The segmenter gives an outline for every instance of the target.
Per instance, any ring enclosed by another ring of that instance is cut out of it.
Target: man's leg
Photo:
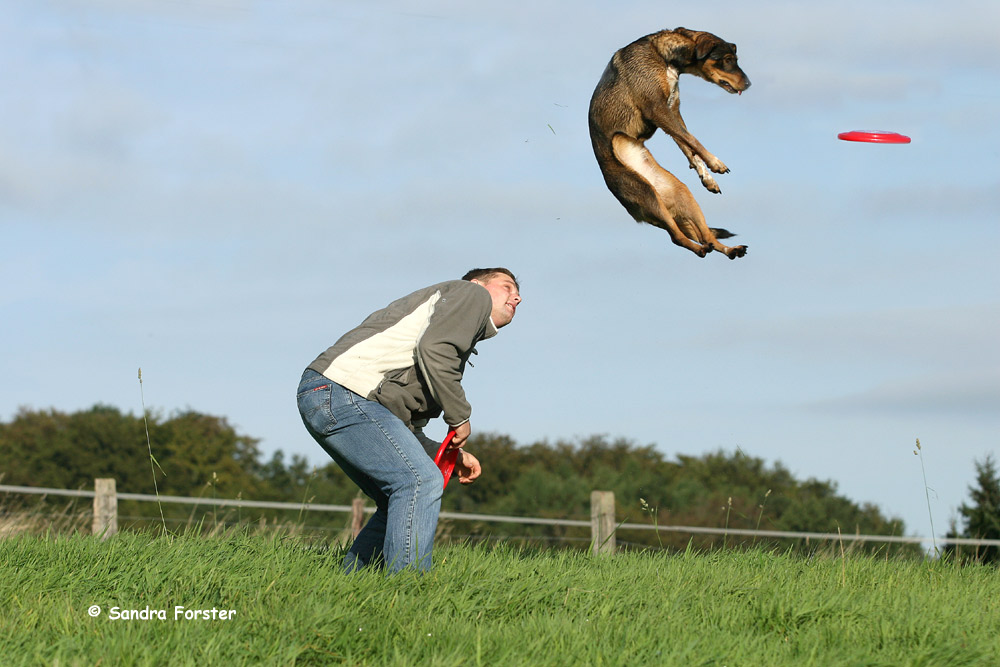
[[[359,535],[345,562],[345,569],[352,570],[378,561],[377,539],[384,535],[381,554],[390,571],[397,571],[406,567],[429,568],[443,489],[443,477],[417,438],[404,424],[381,404],[367,400],[317,374],[307,371],[299,388],[298,400],[304,423],[311,434],[362,490],[375,500],[378,510]]]
[[[345,573],[351,573],[367,567],[384,567],[384,546],[386,534],[386,511],[382,508],[378,508],[365,524],[354,540],[343,561],[343,569]]]
[[[376,511],[358,533],[343,561],[343,568],[346,574],[369,566],[380,567],[384,566],[383,553],[386,529],[386,518],[389,499],[383,492],[376,481],[343,458],[339,452],[331,448],[321,439],[320,443],[335,462],[362,491],[376,503]]]

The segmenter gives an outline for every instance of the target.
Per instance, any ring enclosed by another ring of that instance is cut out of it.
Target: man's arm
[[[463,446],[471,434],[471,425],[468,420],[454,428],[455,434],[448,447],[450,449],[459,448]]]
[[[450,290],[438,300],[428,325],[417,344],[416,352],[418,365],[433,398],[441,406],[445,421],[450,427],[456,429],[456,447],[468,436],[468,422],[472,410],[461,384],[463,359],[468,355],[483,331],[492,309],[492,301],[488,292],[480,286],[473,283],[464,283]],[[464,435],[458,431],[465,424]]]
[[[482,471],[481,465],[478,459],[467,451],[463,450],[460,453],[455,465],[454,472],[458,477],[461,484],[471,484],[481,475]]]

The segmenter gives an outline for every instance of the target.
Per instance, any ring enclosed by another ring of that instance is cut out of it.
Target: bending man
[[[421,427],[439,414],[456,434],[450,447],[462,448],[471,433],[471,409],[461,384],[466,363],[478,342],[491,337],[512,320],[521,298],[516,277],[505,268],[470,270],[462,279],[444,282],[412,292],[377,311],[323,352],[303,373],[297,395],[300,414],[308,431],[350,478],[375,502],[377,509],[357,537],[344,560],[347,573],[366,566],[386,566],[392,572],[409,567],[429,569],[443,490],[443,476],[432,460],[437,444],[424,436]],[[462,484],[470,484],[482,473],[478,459],[462,449],[454,470]]]

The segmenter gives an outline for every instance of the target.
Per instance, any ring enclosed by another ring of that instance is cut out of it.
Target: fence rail
[[[534,525],[590,527],[592,532],[591,541],[595,552],[614,551],[615,532],[619,530],[656,531],[708,535],[749,536],[760,538],[798,539],[854,542],[871,542],[917,544],[929,544],[936,541],[957,545],[986,546],[1000,546],[1000,539],[909,537],[905,536],[739,529],[670,525],[656,525],[615,522],[614,496],[610,492],[594,491],[591,497],[591,521],[469,513],[441,512],[440,517],[444,519]],[[374,508],[364,506],[358,502],[348,505],[187,497],[116,492],[112,484],[104,486],[109,489],[116,502],[109,502],[107,495],[88,490],[73,490],[11,485],[0,485],[0,493],[13,493],[73,497],[93,498],[95,502],[95,534],[111,534],[109,508],[114,508],[114,521],[117,521],[117,500],[121,500],[229,507],[351,513],[355,535],[360,526],[360,513],[374,513]],[[101,489],[100,480],[95,480],[95,488]]]

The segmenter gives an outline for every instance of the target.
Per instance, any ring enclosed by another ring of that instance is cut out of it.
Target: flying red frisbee
[[[449,430],[436,455],[434,461],[441,471],[444,479],[444,487],[446,487],[452,474],[459,452],[459,448],[447,449],[448,444],[451,442],[455,435],[455,430]]]
[[[850,131],[838,134],[839,139],[847,141],[877,143],[907,144],[911,142],[910,137],[895,132],[877,131]]]

